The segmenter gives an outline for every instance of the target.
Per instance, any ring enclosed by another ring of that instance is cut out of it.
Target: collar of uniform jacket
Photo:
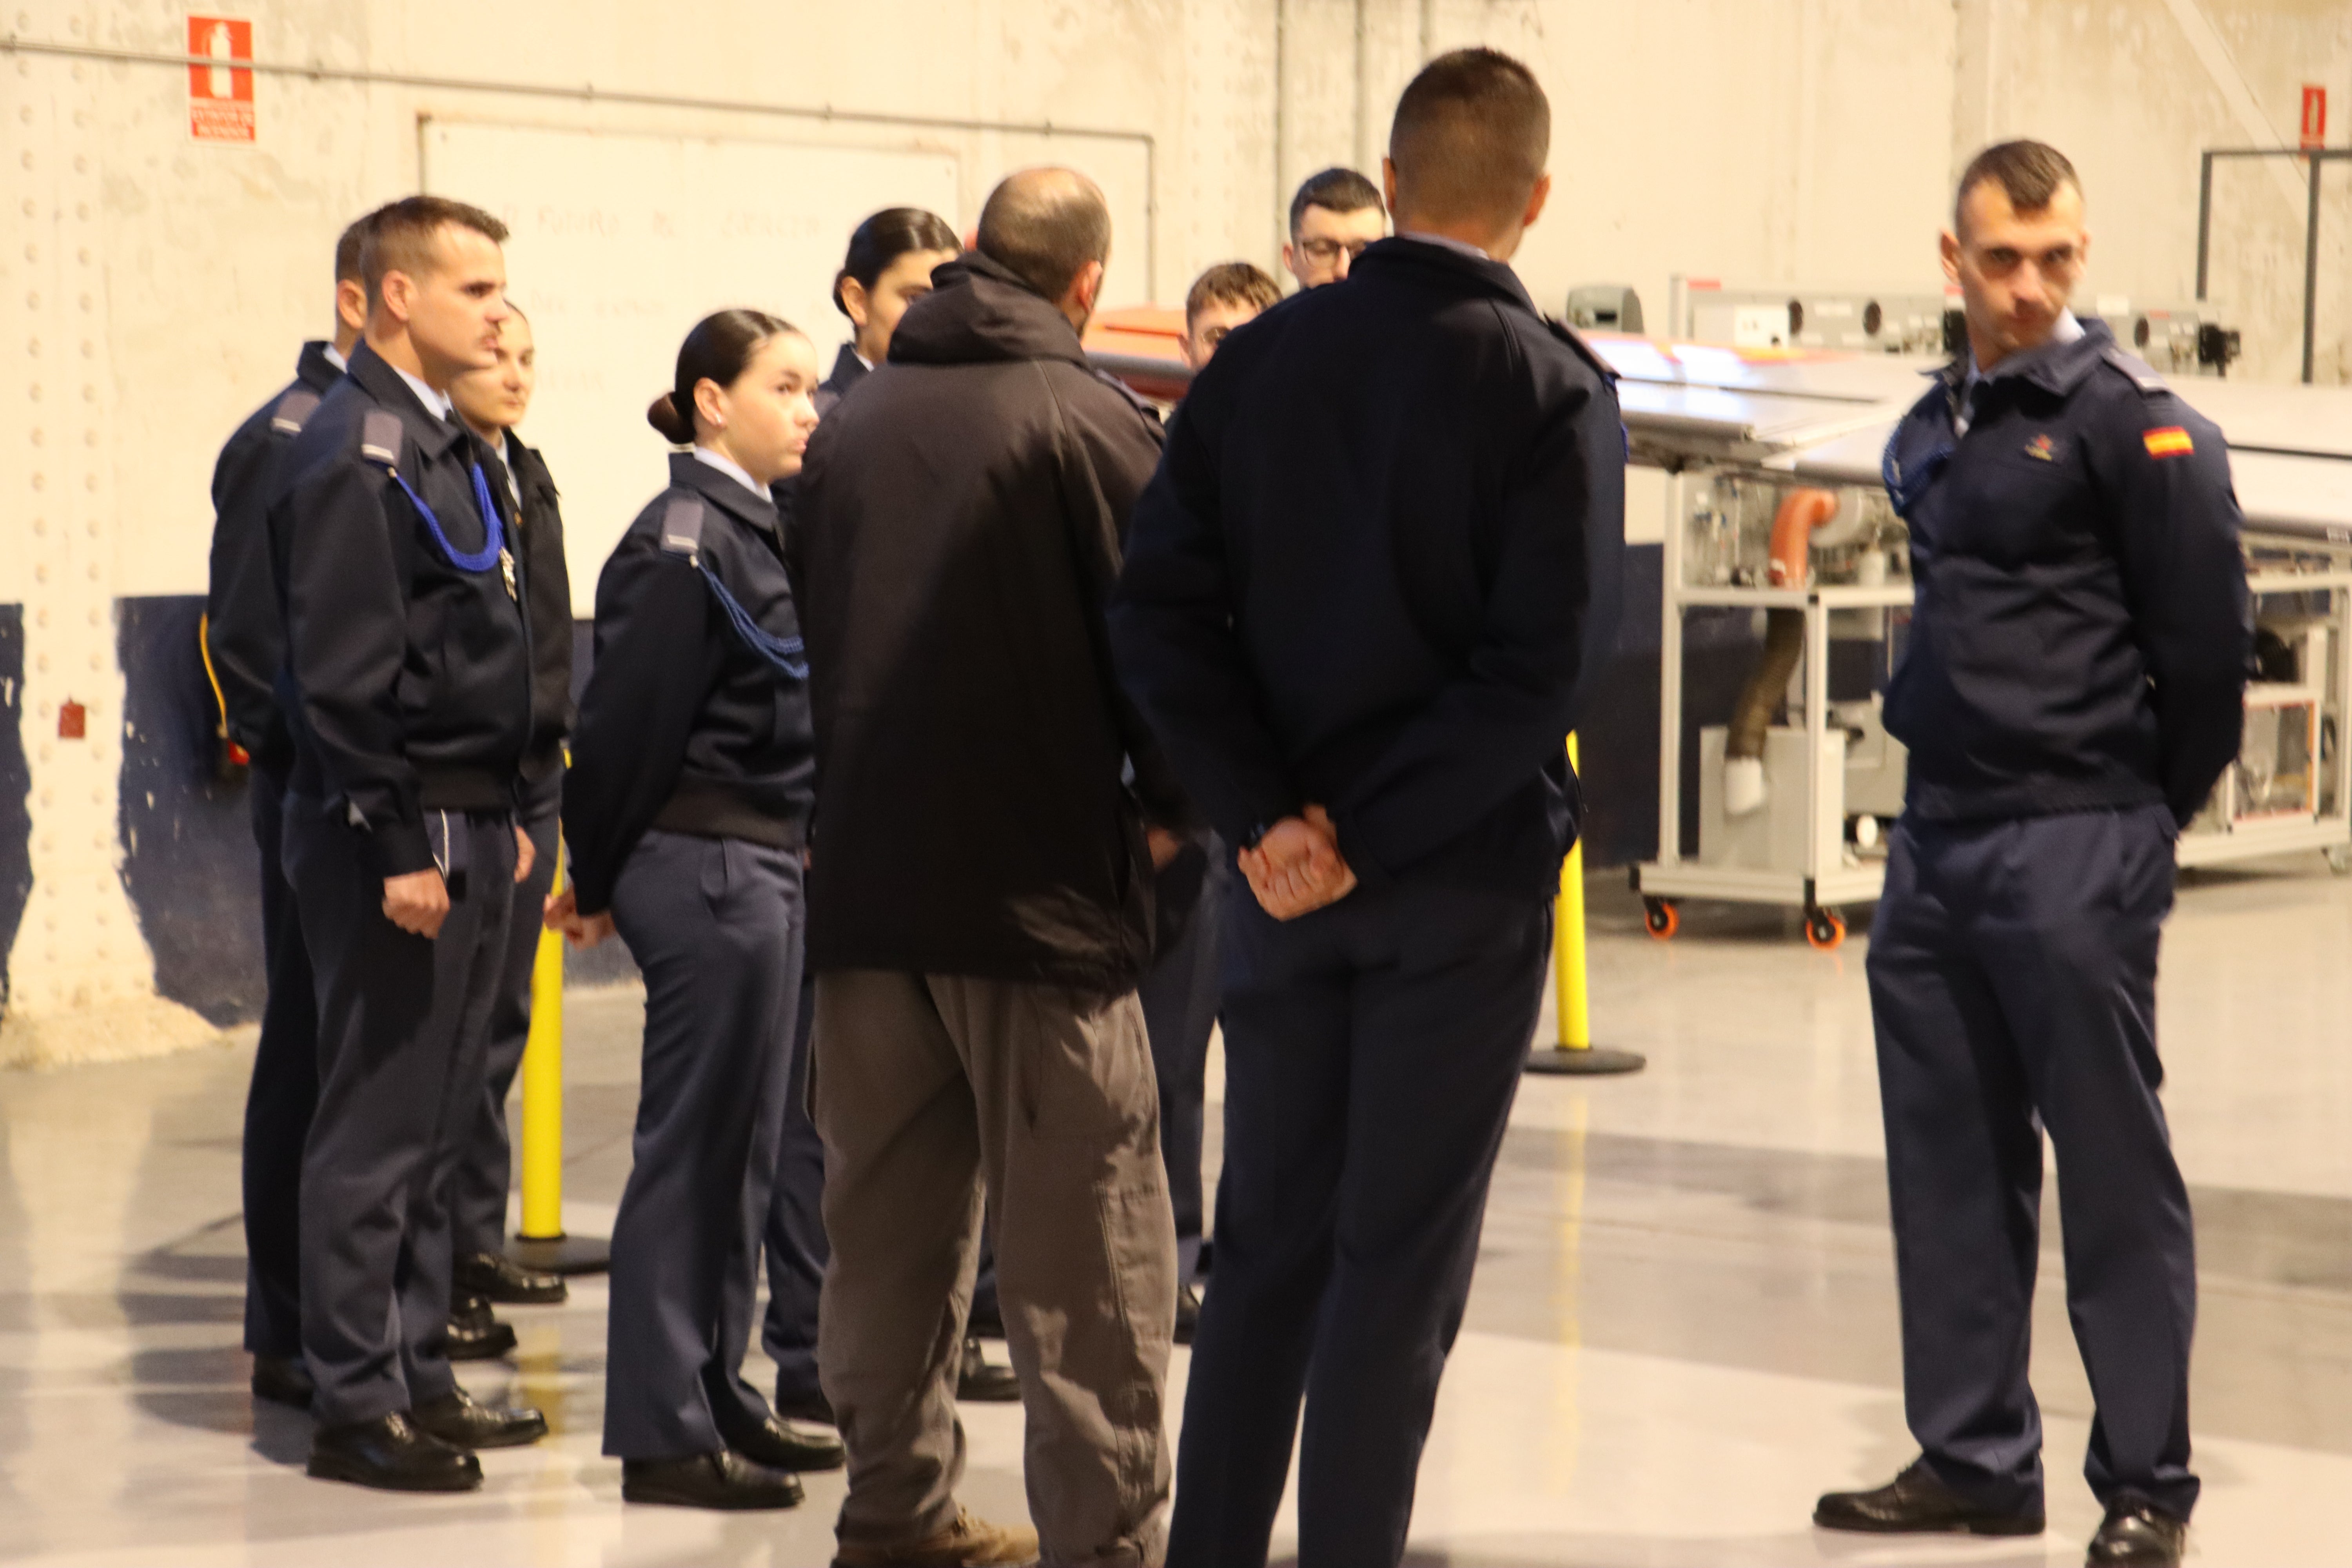
[[[2054,336],[2038,346],[2004,359],[1983,379],[1989,382],[2020,379],[2061,397],[2069,395],[2116,345],[2112,331],[2104,321],[2078,321],[2079,334],[2064,342]],[[1954,395],[1964,392],[1971,374],[1973,359],[1965,353],[1936,374]]]
[[[844,395],[860,380],[871,372],[872,368],[851,344],[844,344],[839,351],[829,376],[822,386],[837,396]]]
[[[968,252],[933,272],[934,291],[911,304],[893,335],[888,358],[892,363],[947,364],[991,362],[1058,360],[1087,367],[1088,363],[1078,333],[1059,310],[1008,268],[979,252]]]
[[[438,458],[457,444],[466,434],[459,422],[444,419],[424,406],[401,374],[363,341],[352,353],[347,374],[380,405],[401,415],[409,437],[428,458]]]
[[[298,359],[297,379],[311,391],[322,394],[341,378],[343,373],[331,357],[331,344],[322,339],[304,342]]]
[[[672,453],[669,459],[672,483],[689,488],[746,524],[773,534],[778,529],[778,512],[772,500],[750,489],[724,471],[698,458],[689,452]]]
[[[1351,264],[1350,274],[1369,265],[1377,272],[1391,269],[1442,272],[1483,292],[1512,300],[1533,314],[1540,315],[1521,280],[1507,264],[1471,254],[1467,249],[1421,238],[1395,236],[1372,244]]]

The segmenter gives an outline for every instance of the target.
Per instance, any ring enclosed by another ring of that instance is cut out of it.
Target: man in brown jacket
[[[1016,174],[990,196],[973,252],[941,268],[895,332],[888,360],[818,430],[802,478],[797,550],[820,766],[811,888],[811,963],[819,974],[814,1100],[828,1167],[823,1215],[834,1251],[821,1303],[820,1377],[848,1449],[850,1490],[838,1525],[839,1564],[1084,1563],[1154,1565],[1161,1557],[1170,1478],[1161,1410],[1176,1294],[1174,1232],[1160,1151],[1153,1069],[1135,984],[1151,958],[1152,877],[1188,812],[1111,671],[1103,617],[1128,513],[1160,457],[1157,418],[1088,367],[1079,339],[1099,289],[1110,236],[1108,208],[1093,183],[1066,169]],[[1036,1534],[972,1521],[956,1504],[964,1444],[952,1397],[980,1242],[983,1187],[992,1200],[1003,1316],[1028,1414],[1026,1480]]]

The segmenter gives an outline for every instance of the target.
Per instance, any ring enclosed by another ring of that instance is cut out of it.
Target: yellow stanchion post
[[[525,1267],[564,1274],[593,1272],[609,1266],[609,1245],[599,1238],[567,1237],[562,1225],[562,1066],[564,941],[561,933],[541,928],[534,963],[530,1023],[520,1070],[522,1088],[520,1137],[516,1140],[520,1166],[521,1218],[512,1254]],[[561,891],[564,879],[561,850],[551,891]]]
[[[1554,976],[1558,1041],[1554,1046],[1531,1048],[1526,1068],[1532,1072],[1555,1075],[1611,1075],[1638,1071],[1647,1064],[1640,1053],[1593,1046],[1590,1020],[1582,845],[1580,834],[1565,858],[1555,906]],[[1579,747],[1572,733],[1565,742],[1571,772],[1579,767]]]

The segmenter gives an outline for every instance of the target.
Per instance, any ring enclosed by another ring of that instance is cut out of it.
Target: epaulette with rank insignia
[[[671,500],[666,508],[660,531],[660,545],[665,553],[684,557],[691,564],[699,565],[699,548],[706,518],[704,502],[698,497],[682,497]]]
[[[2143,395],[2153,395],[2168,390],[2168,384],[2161,375],[2144,361],[2117,346],[2110,344],[2102,351],[2102,357],[2107,364],[2121,373],[2135,384]]]
[[[363,460],[381,463],[389,470],[396,470],[403,445],[404,427],[398,415],[389,410],[375,407],[366,412],[362,416],[361,455]]]
[[[309,418],[320,404],[320,395],[307,387],[298,386],[284,394],[271,410],[270,426],[274,434],[289,437],[299,435]]]

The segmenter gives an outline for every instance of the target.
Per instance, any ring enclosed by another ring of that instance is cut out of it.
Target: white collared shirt
[[[324,348],[324,355],[338,372],[348,372],[348,362],[346,356],[329,342]]]
[[[707,447],[698,444],[691,450],[696,458],[727,475],[763,500],[769,499],[767,490],[757,483],[750,473],[732,459]]]
[[[1396,237],[1444,247],[1471,258],[1484,261],[1490,261],[1494,258],[1484,249],[1455,238],[1426,232],[1400,230]]]
[[[455,419],[454,403],[446,393],[436,391],[418,377],[394,364],[394,371],[415,393],[427,412],[446,422]]]

